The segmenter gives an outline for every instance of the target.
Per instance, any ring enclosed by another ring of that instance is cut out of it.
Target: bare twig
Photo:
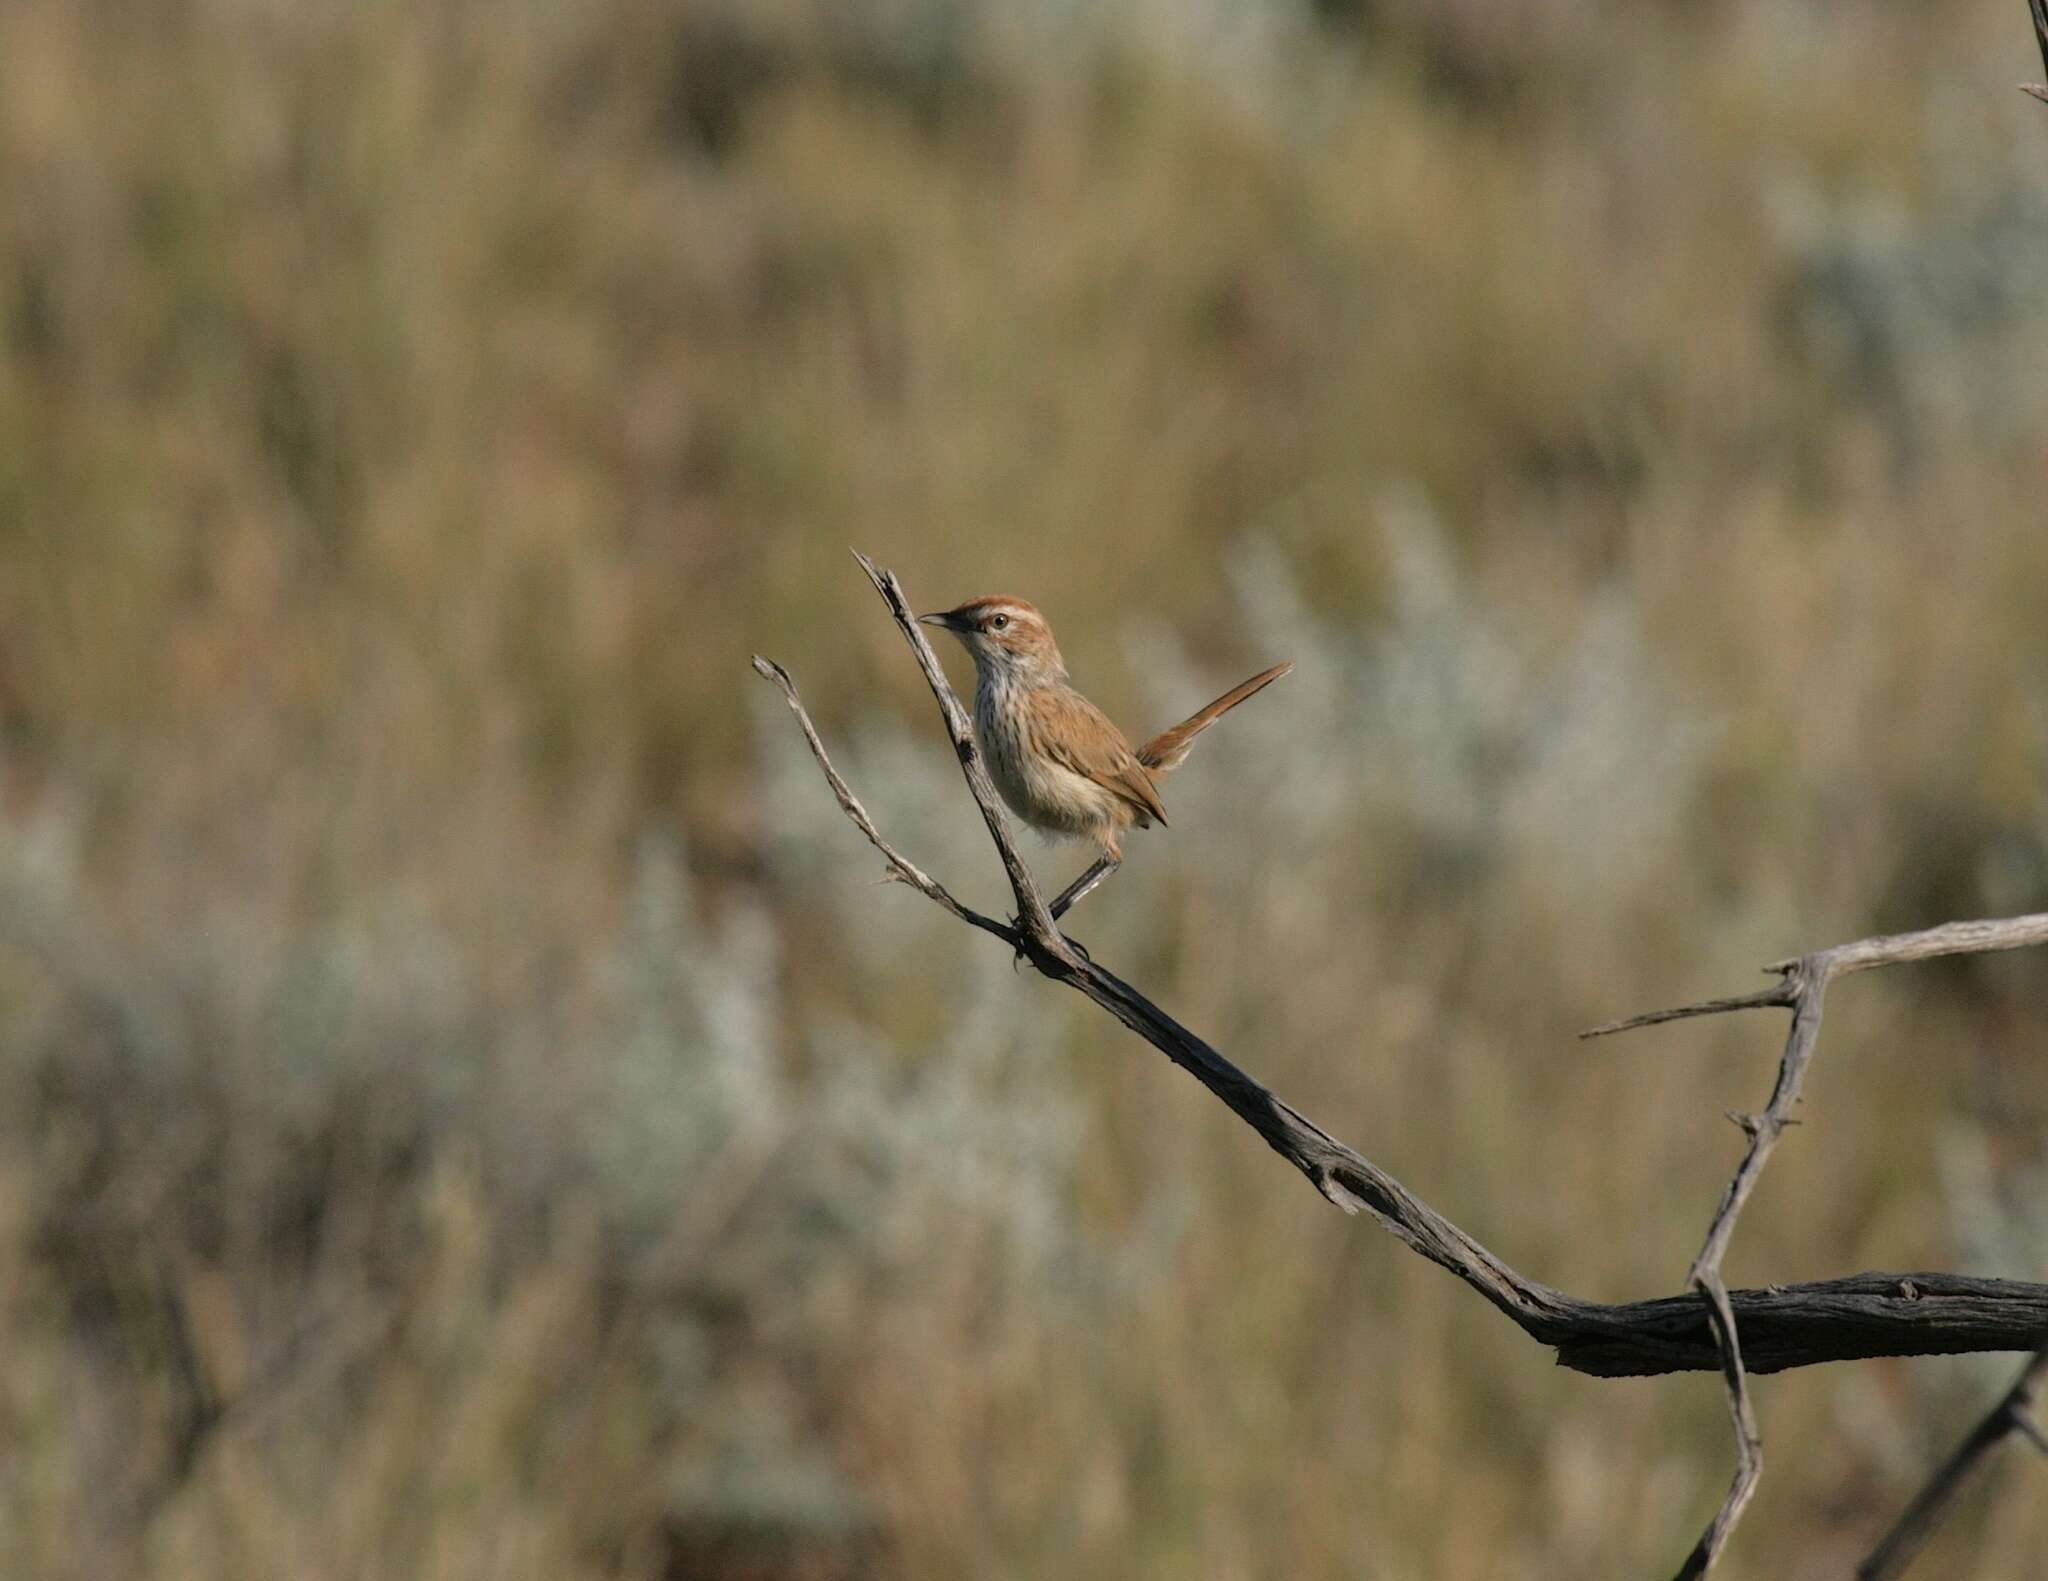
[[[2044,70],[2048,70],[2048,0],[2029,0],[2030,15],[2037,43],[2043,58]],[[2048,103],[2048,84],[2036,83],[2020,84],[2022,91]]]
[[[1679,1570],[1678,1581],[1704,1576],[1716,1561],[1754,1491],[1763,1469],[1762,1446],[1748,1389],[1735,1321],[1726,1291],[1718,1278],[1697,1281],[1696,1288],[1706,1304],[1720,1354],[1737,1446],[1737,1463],[1725,1501]]]
[[[2018,1433],[2048,1454],[2048,1444],[2029,1414],[2034,1390],[2048,1374],[2048,1343],[2029,1360],[2005,1395],[1942,1463],[1889,1532],[1857,1569],[1857,1581],[1889,1581],[1903,1574],[1945,1516],[1959,1491],[1979,1464],[2010,1434]]]
[[[1956,924],[1912,934],[1863,940],[1777,964],[1780,981],[1765,990],[1609,1023],[1600,1033],[1746,1008],[1787,1007],[1794,1017],[1771,1100],[1762,1114],[1736,1117],[1750,1140],[1689,1274],[1687,1295],[1617,1305],[1581,1300],[1522,1275],[1368,1159],[1336,1140],[1116,975],[1096,964],[1060,935],[1003,822],[965,712],[923,638],[895,576],[859,558],[918,657],[1018,900],[1020,920],[1009,927],[972,911],[888,844],[834,767],[785,670],[759,657],[754,667],[783,691],[841,807],[902,878],[947,910],[1022,951],[1042,974],[1079,991],[1190,1073],[1347,1213],[1364,1212],[1406,1245],[1463,1280],[1567,1366],[1600,1377],[1717,1369],[1722,1371],[1737,1439],[1737,1467],[1727,1497],[1679,1574],[1700,1576],[1713,1564],[1756,1486],[1763,1463],[1747,1376],[1845,1358],[2030,1349],[2048,1329],[2048,1286],[1934,1273],[1868,1273],[1808,1284],[1728,1291],[1719,1268],[1737,1218],[1790,1115],[1817,1041],[1824,990],[1833,977],[1880,965],[2048,942],[2048,915]]]
[[[1678,1007],[1649,1012],[1602,1024],[1578,1034],[1583,1039],[1591,1039],[1672,1021],[1753,1008],[1783,1008],[1791,1003],[1787,987],[1782,982],[1749,995],[1719,998]]]
[[[1919,931],[1871,938],[1832,948],[1806,960],[1825,959],[1829,979],[1868,969],[1960,954],[1992,953],[2048,943],[2048,912],[2007,918],[1954,922]],[[1798,960],[1775,963],[1769,970],[1783,972],[1796,968]]]
[[[2013,949],[2048,942],[2048,913],[2013,918],[1952,923],[1917,932],[1864,939],[1772,965],[1781,983],[1757,994],[1712,1001],[1610,1023],[1583,1035],[1594,1036],[1688,1016],[1775,1005],[1791,1009],[1792,1021],[1770,1100],[1762,1114],[1733,1116],[1748,1137],[1748,1147],[1720,1201],[1687,1281],[1716,1312],[1715,1331],[1722,1348],[1724,1377],[1737,1427],[1738,1469],[1729,1493],[1680,1576],[1701,1574],[1712,1563],[1754,1489],[1760,1459],[1744,1371],[1720,1268],[1737,1220],[1781,1134],[1791,1123],[1805,1075],[1817,1045],[1826,990],[1833,978],[1868,969],[1955,954]]]
[[[960,919],[993,934],[1015,947],[1022,943],[1015,930],[964,905],[886,840],[849,786],[832,765],[824,745],[799,698],[792,679],[781,665],[756,654],[751,661],[755,671],[778,686],[797,718],[811,750],[842,809],[889,863],[891,875],[912,886]]]

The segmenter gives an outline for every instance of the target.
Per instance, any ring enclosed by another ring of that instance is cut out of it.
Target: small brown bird
[[[1049,626],[1039,609],[1020,599],[995,596],[973,599],[953,609],[919,616],[921,622],[945,627],[959,638],[975,661],[977,678],[974,710],[977,738],[995,784],[1009,806],[1025,823],[1047,835],[1091,839],[1101,848],[1101,857],[1050,905],[1056,919],[1122,863],[1121,838],[1130,827],[1169,823],[1157,782],[1186,758],[1196,736],[1232,708],[1293,669],[1288,661],[1247,680],[1134,751],[1114,723],[1073,687]]]

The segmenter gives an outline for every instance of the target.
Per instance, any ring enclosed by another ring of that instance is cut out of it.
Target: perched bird
[[[1073,686],[1049,625],[1036,606],[1020,599],[991,595],[918,618],[953,632],[972,655],[977,673],[974,713],[976,733],[993,780],[1008,806],[1026,823],[1044,834],[1092,840],[1102,852],[1098,860],[1051,904],[1052,915],[1057,918],[1122,863],[1121,838],[1129,828],[1169,823],[1157,783],[1187,757],[1196,736],[1232,708],[1293,669],[1289,661],[1252,677],[1135,750],[1112,722]]]

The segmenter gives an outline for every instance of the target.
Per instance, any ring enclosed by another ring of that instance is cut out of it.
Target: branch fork
[[[974,911],[888,841],[834,765],[785,668],[757,655],[752,666],[782,692],[843,812],[886,859],[890,873],[962,921],[1002,940],[1043,975],[1082,994],[1189,1072],[1337,1207],[1370,1218],[1407,1246],[1465,1282],[1566,1366],[1597,1377],[1714,1370],[1722,1376],[1735,1437],[1736,1465],[1726,1497],[1676,1575],[1702,1577],[1717,1560],[1762,1477],[1762,1441],[1748,1384],[1749,1375],[1850,1358],[2039,1349],[2012,1391],[1972,1438],[1990,1435],[1955,1475],[2008,1433],[2042,1440],[2026,1408],[2048,1362],[2048,1286],[1930,1272],[1861,1274],[1821,1282],[1729,1291],[1721,1265],[1739,1217],[1793,1113],[1818,1042],[1825,992],[1834,979],[1857,971],[1955,954],[2048,944],[2048,914],[1950,924],[1913,933],[1861,940],[1774,963],[1776,982],[1758,991],[1624,1018],[1581,1035],[1599,1037],[1687,1018],[1753,1009],[1787,1009],[1792,1015],[1770,1100],[1761,1112],[1728,1111],[1748,1145],[1718,1204],[1681,1296],[1619,1304],[1585,1301],[1522,1275],[1360,1153],[1330,1135],[1065,937],[1010,835],[966,713],[924,637],[896,575],[855,554],[917,658],[1012,889],[1018,912],[1008,924]],[[2030,0],[2048,57],[2047,0]],[[1941,1484],[1941,1474],[1900,1523],[1904,1531]],[[1945,1502],[1936,1498],[1917,1531],[1931,1526]]]

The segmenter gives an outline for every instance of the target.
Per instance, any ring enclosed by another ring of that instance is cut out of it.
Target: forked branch
[[[1737,1117],[1751,1144],[1722,1198],[1683,1295],[1622,1304],[1584,1301],[1524,1276],[1361,1154],[1331,1136],[1062,935],[1012,840],[963,708],[926,643],[895,575],[858,556],[913,651],[937,702],[956,756],[1004,866],[1019,913],[1009,926],[971,910],[887,841],[833,764],[785,669],[757,656],[753,666],[782,690],[838,803],[899,877],[957,917],[1001,939],[1047,977],[1083,994],[1190,1073],[1334,1203],[1349,1213],[1363,1212],[1412,1250],[1456,1275],[1567,1366],[1598,1377],[1719,1369],[1725,1380],[1738,1442],[1738,1467],[1728,1497],[1679,1574],[1700,1576],[1712,1565],[1755,1487],[1763,1463],[1747,1376],[1848,1358],[2033,1349],[2048,1332],[2048,1286],[1934,1273],[1867,1273],[1815,1283],[1729,1291],[1719,1269],[1734,1224],[1794,1107],[1817,1038],[1826,983],[1847,972],[1937,955],[2048,942],[2048,915],[1946,927],[1841,946],[1777,965],[1779,982],[1760,992],[1614,1022],[1599,1033],[1745,1008],[1791,1008],[1792,1026],[1771,1100],[1761,1115]]]
[[[2037,44],[2043,57],[2044,70],[2048,70],[2048,0],[2029,0],[2030,14]],[[2048,83],[2028,83],[2020,85],[2023,91],[2048,103]]]
[[[1747,1149],[1722,1197],[1688,1277],[1713,1316],[1737,1439],[1737,1467],[1730,1491],[1680,1576],[1703,1574],[1717,1556],[1750,1497],[1761,1470],[1761,1451],[1736,1326],[1722,1277],[1722,1263],[1739,1216],[1800,1099],[1804,1078],[1817,1046],[1827,987],[1834,978],[1858,971],[1956,954],[1997,951],[2048,943],[2048,913],[2013,918],[1953,923],[1911,933],[1870,938],[1772,965],[1781,982],[1754,995],[1720,999],[1609,1023],[1581,1035],[1591,1038],[1689,1016],[1768,1006],[1790,1008],[1793,1016],[1772,1093],[1763,1113],[1731,1115],[1749,1139]]]

